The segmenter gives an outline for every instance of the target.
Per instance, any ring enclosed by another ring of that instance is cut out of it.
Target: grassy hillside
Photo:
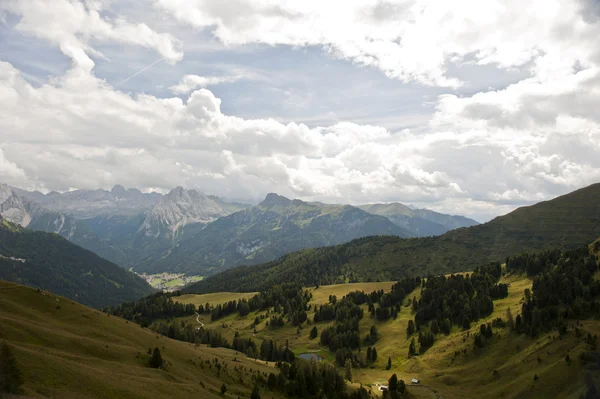
[[[24,395],[28,398],[203,398],[226,398],[249,397],[253,384],[252,377],[264,373],[276,372],[272,364],[251,360],[229,349],[200,347],[162,337],[133,323],[99,312],[50,293],[6,282],[0,280],[0,341],[8,342],[14,348],[17,362],[24,375]],[[148,368],[148,348],[158,347],[167,363],[166,370]],[[227,384],[227,392],[224,396],[220,394],[221,384]],[[269,392],[268,397],[279,398],[281,394]]]
[[[187,292],[244,291],[256,291],[282,281],[297,281],[306,286],[340,283],[351,281],[371,281],[397,279],[409,275],[444,274],[444,273],[470,270],[489,261],[503,261],[507,256],[523,252],[532,252],[552,248],[564,249],[572,248],[600,237],[600,184],[595,184],[552,200],[521,208],[481,225],[454,230],[438,237],[404,239],[397,237],[368,237],[337,246],[304,250],[289,254],[276,261],[252,267],[242,267],[226,271],[189,287]]]
[[[366,336],[374,324],[379,331],[379,340],[375,343],[378,353],[378,359],[371,367],[352,369],[353,382],[367,387],[376,396],[381,395],[375,384],[387,385],[387,381],[393,372],[407,383],[413,378],[421,379],[420,386],[408,386],[410,397],[455,399],[462,398],[577,398],[585,392],[584,377],[589,372],[599,385],[599,370],[590,369],[579,360],[579,355],[589,350],[584,338],[576,336],[573,322],[566,334],[560,337],[556,331],[542,334],[535,338],[513,332],[506,328],[494,328],[494,341],[479,350],[473,347],[473,335],[479,331],[479,325],[500,318],[506,319],[506,312],[509,307],[515,316],[519,314],[524,298],[524,289],[532,289],[532,282],[526,275],[505,275],[500,282],[510,284],[508,297],[494,302],[494,310],[491,315],[480,320],[465,331],[454,325],[449,336],[438,335],[434,344],[424,355],[408,358],[410,340],[405,337],[408,321],[414,319],[407,300],[420,297],[420,287],[408,294],[397,319],[382,322],[370,317],[364,304],[365,315],[360,324],[361,337]],[[309,339],[309,332],[314,325],[320,332],[334,322],[320,322],[307,325],[299,331],[290,324],[277,328],[268,327],[264,321],[254,328],[253,322],[262,312],[255,312],[245,316],[234,314],[212,322],[209,314],[198,317],[209,328],[218,328],[230,340],[236,335],[243,338],[251,337],[259,341],[272,339],[278,343],[288,342],[296,354],[312,352],[331,362],[335,362],[335,354],[319,343],[319,338]],[[311,307],[327,304],[331,295],[336,295],[339,300],[343,295],[356,290],[368,291],[382,289],[388,292],[394,282],[343,284],[310,288],[313,295]],[[580,321],[581,334],[600,334],[600,322],[596,320]],[[388,357],[392,359],[391,370],[386,369]],[[572,360],[569,365],[565,360],[567,353]],[[534,375],[540,379],[534,383]]]
[[[0,220],[0,279],[11,281],[51,291],[87,305],[98,308],[148,295],[154,291],[144,280],[95,254],[70,242],[56,234],[32,231],[18,226],[4,220]]]
[[[355,207],[339,205],[330,205],[292,200],[270,193],[263,202],[256,206],[218,219],[194,235],[182,241],[174,248],[151,257],[133,267],[138,272],[154,273],[162,271],[179,272],[190,274],[209,275],[240,264],[257,264],[273,260],[287,253],[304,248],[310,248],[343,243],[359,237],[382,234],[409,237],[411,233],[395,225],[386,218],[368,213]]]

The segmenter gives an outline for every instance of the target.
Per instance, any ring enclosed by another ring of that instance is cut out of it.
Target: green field
[[[495,309],[492,315],[473,324],[469,331],[463,331],[454,325],[450,336],[438,335],[435,344],[423,355],[408,359],[408,349],[410,340],[405,337],[408,320],[414,317],[409,307],[403,307],[397,319],[384,322],[375,321],[365,309],[365,315],[361,322],[361,337],[366,336],[371,326],[376,324],[380,337],[376,344],[378,360],[373,367],[364,369],[353,369],[353,382],[371,387],[373,394],[380,394],[374,385],[385,383],[393,372],[407,383],[413,378],[421,379],[421,386],[410,387],[410,393],[415,397],[436,397],[451,398],[578,398],[583,392],[583,377],[586,371],[578,359],[579,354],[587,348],[584,341],[576,336],[572,330],[560,340],[556,332],[542,335],[535,339],[509,332],[509,328],[494,328],[495,337],[492,343],[481,349],[474,350],[472,334],[479,330],[479,325],[498,317],[505,318],[507,307],[516,316],[520,311],[524,290],[533,284],[527,277],[519,276],[504,276],[502,281],[510,284],[508,297],[494,302]],[[198,318],[210,329],[217,329],[232,340],[236,333],[242,337],[252,337],[260,342],[264,339],[272,339],[281,344],[288,341],[295,353],[316,352],[328,361],[334,361],[334,355],[326,348],[319,345],[318,338],[311,340],[308,335],[312,325],[306,326],[297,333],[297,328],[288,323],[284,327],[274,328],[266,325],[266,318],[254,330],[252,326],[254,319],[265,312],[254,312],[245,317],[235,314],[212,322],[209,315],[202,315]],[[339,298],[351,291],[380,289],[389,290],[393,282],[342,284],[312,288],[313,298],[311,306],[327,303],[330,295],[335,295]],[[583,331],[595,334],[600,333],[600,322],[596,320],[582,321]],[[235,299],[241,294],[218,293],[200,296],[205,298],[210,295],[221,300]],[[333,322],[315,323],[320,331]],[[388,357],[392,357],[392,370],[385,370]],[[419,287],[406,298],[420,297]],[[463,353],[453,360],[454,352],[466,350],[467,354]],[[569,366],[565,360],[567,352],[573,360]],[[539,382],[532,381],[535,374],[539,376]],[[195,318],[188,317],[188,321],[196,323]],[[592,371],[593,375],[598,379],[598,371]],[[313,318],[310,310],[309,319]],[[541,362],[536,361],[539,355]]]
[[[189,294],[173,297],[174,301],[186,304],[189,303],[196,305],[194,306],[203,305],[209,303],[212,305],[216,305],[225,303],[230,301],[244,299],[248,299],[252,297],[257,294],[256,292],[246,293],[224,292],[219,293],[203,294],[201,295]]]
[[[53,294],[6,282],[0,280],[0,341],[5,341],[13,346],[18,363],[24,375],[24,395],[28,398],[224,398],[248,397],[253,386],[252,375],[258,373],[278,372],[273,366],[260,361],[255,361],[228,349],[200,347],[162,337],[133,323],[89,308]],[[167,363],[166,371],[148,367],[148,348],[159,347]],[[220,395],[220,387],[224,383],[229,387],[226,396]],[[279,393],[263,392],[263,397],[282,397]],[[215,358],[222,367],[219,372],[215,366]]]

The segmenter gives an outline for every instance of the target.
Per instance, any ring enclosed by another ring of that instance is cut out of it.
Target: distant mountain
[[[165,196],[153,207],[140,228],[147,236],[173,235],[180,229],[190,224],[200,223],[204,224],[209,223],[222,216],[229,214],[219,203],[205,195],[194,190],[186,190],[181,187],[177,187],[171,191]]]
[[[55,234],[33,231],[12,223],[0,216],[0,279],[48,290],[89,306],[98,308],[109,305],[115,305],[128,300],[132,300],[153,293],[152,289],[144,280],[95,254],[78,246]]]
[[[525,252],[535,252],[552,248],[569,249],[591,242],[600,236],[600,184],[595,184],[552,200],[521,208],[481,225],[454,230],[437,237],[401,239],[397,237],[368,237],[340,245],[314,249],[307,249],[286,255],[276,261],[251,267],[241,267],[229,270],[190,286],[189,291],[201,292],[226,291],[256,291],[283,281],[294,281],[306,286],[339,283],[350,281],[371,281],[397,279],[406,276],[437,274],[471,270],[490,261],[503,261],[507,256]]]
[[[90,230],[86,223],[64,214],[46,209],[36,201],[16,194],[16,189],[0,183],[0,215],[5,219],[11,222],[30,229],[58,234],[76,244],[95,253],[112,262],[121,264],[126,261],[126,255],[122,250],[106,242]]]
[[[136,189],[127,189],[117,184],[111,191],[103,190],[80,190],[63,193],[50,193],[45,195],[39,192],[31,192],[0,184],[0,210],[8,220],[35,230],[57,233],[77,244],[96,253],[101,256],[124,267],[128,267],[153,254],[168,250],[176,245],[183,238],[202,229],[208,223],[250,205],[228,202],[216,196],[207,196],[195,190],[188,190],[178,187],[165,195],[157,193],[145,194]],[[6,210],[2,211],[2,202]]]
[[[370,213],[386,217],[395,224],[413,233],[414,236],[419,237],[434,236],[443,234],[453,229],[478,225],[477,221],[461,216],[449,215],[436,212],[426,209],[419,209],[398,203],[391,203],[387,204],[370,204],[357,207]]]
[[[149,211],[158,203],[163,196],[159,193],[144,193],[134,188],[126,189],[120,185],[116,185],[109,191],[100,189],[96,190],[78,190],[62,193],[52,192],[46,195],[39,192],[31,192],[13,187],[12,188],[18,195],[36,201],[46,209],[67,214],[80,219],[98,216],[103,216],[126,215],[130,216]]]
[[[264,201],[256,206],[219,218],[191,237],[181,241],[176,247],[141,262],[133,268],[139,272],[175,271],[197,274],[211,274],[237,264],[256,264],[275,259],[289,252],[304,248],[309,248],[342,243],[359,237],[378,235],[394,235],[402,237],[410,237],[411,233],[393,224],[385,217],[373,215],[355,207],[344,205],[330,205],[293,200],[274,194],[268,194]]]

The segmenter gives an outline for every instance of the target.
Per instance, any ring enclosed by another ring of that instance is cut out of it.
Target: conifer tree
[[[348,381],[352,382],[352,364],[350,359],[346,359],[345,366],[345,377]]]

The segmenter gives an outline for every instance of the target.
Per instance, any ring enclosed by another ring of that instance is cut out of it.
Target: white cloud
[[[501,68],[521,67],[532,61],[538,74],[550,76],[572,67],[575,60],[586,66],[597,43],[593,27],[583,21],[578,1],[550,0],[537,0],[527,3],[526,7],[518,0],[489,1],[463,0],[448,2],[425,0],[353,0],[341,3],[312,0],[293,2],[239,0],[220,2],[208,0],[155,0],[158,9],[167,11],[179,20],[197,27],[213,27],[215,36],[227,45],[242,45],[250,43],[262,43],[270,45],[322,46],[333,54],[360,64],[378,68],[392,78],[434,85],[457,87],[462,83],[447,74],[448,62],[474,62],[480,65],[494,64]]]
[[[77,66],[40,87],[31,86],[16,67],[0,60],[0,179],[18,185],[49,189],[108,187],[117,183],[135,187],[168,189],[176,185],[197,187],[206,192],[238,198],[259,197],[271,191],[303,199],[350,203],[400,200],[441,211],[471,215],[485,219],[519,205],[546,199],[600,180],[600,119],[596,110],[600,100],[600,51],[597,46],[600,23],[583,14],[581,1],[533,1],[523,11],[523,2],[374,2],[280,2],[156,1],[157,7],[194,26],[212,28],[216,36],[228,45],[242,46],[254,43],[301,46],[318,45],[340,57],[381,69],[390,77],[432,85],[458,87],[446,69],[448,62],[494,64],[501,68],[531,67],[530,76],[503,89],[477,93],[453,92],[437,97],[431,122],[412,131],[393,132],[379,126],[344,122],[311,128],[301,123],[282,123],[274,119],[239,118],[223,111],[221,99],[205,87],[249,77],[238,72],[219,77],[185,75],[171,90],[188,98],[160,98],[148,94],[124,94],[93,75],[91,56],[99,56],[92,46],[97,41],[134,44],[151,48],[173,63],[182,57],[178,41],[168,34],[159,34],[118,18],[108,19],[94,3],[58,2],[57,8],[70,17],[67,24],[43,2],[2,2],[0,8],[21,17],[15,28],[49,41],[74,60]],[[133,29],[133,39],[120,37]]]
[[[155,50],[166,60],[171,63],[179,62],[183,56],[180,43],[171,35],[156,33],[144,23],[131,23],[121,18],[116,18],[112,20],[101,14],[103,10],[103,2],[58,0],[49,1],[39,0],[3,0],[0,4],[0,12],[12,13],[20,18],[16,26],[17,30],[46,40],[59,47],[62,52],[71,58],[76,66],[88,72],[93,69],[94,63],[89,55],[102,57],[102,54],[95,50],[89,42],[112,42],[142,46]]]
[[[184,94],[189,93],[194,90],[198,88],[204,88],[208,86],[216,85],[224,83],[231,83],[243,78],[240,76],[201,76],[190,74],[184,76],[178,84],[170,87],[169,89],[175,94]]]

